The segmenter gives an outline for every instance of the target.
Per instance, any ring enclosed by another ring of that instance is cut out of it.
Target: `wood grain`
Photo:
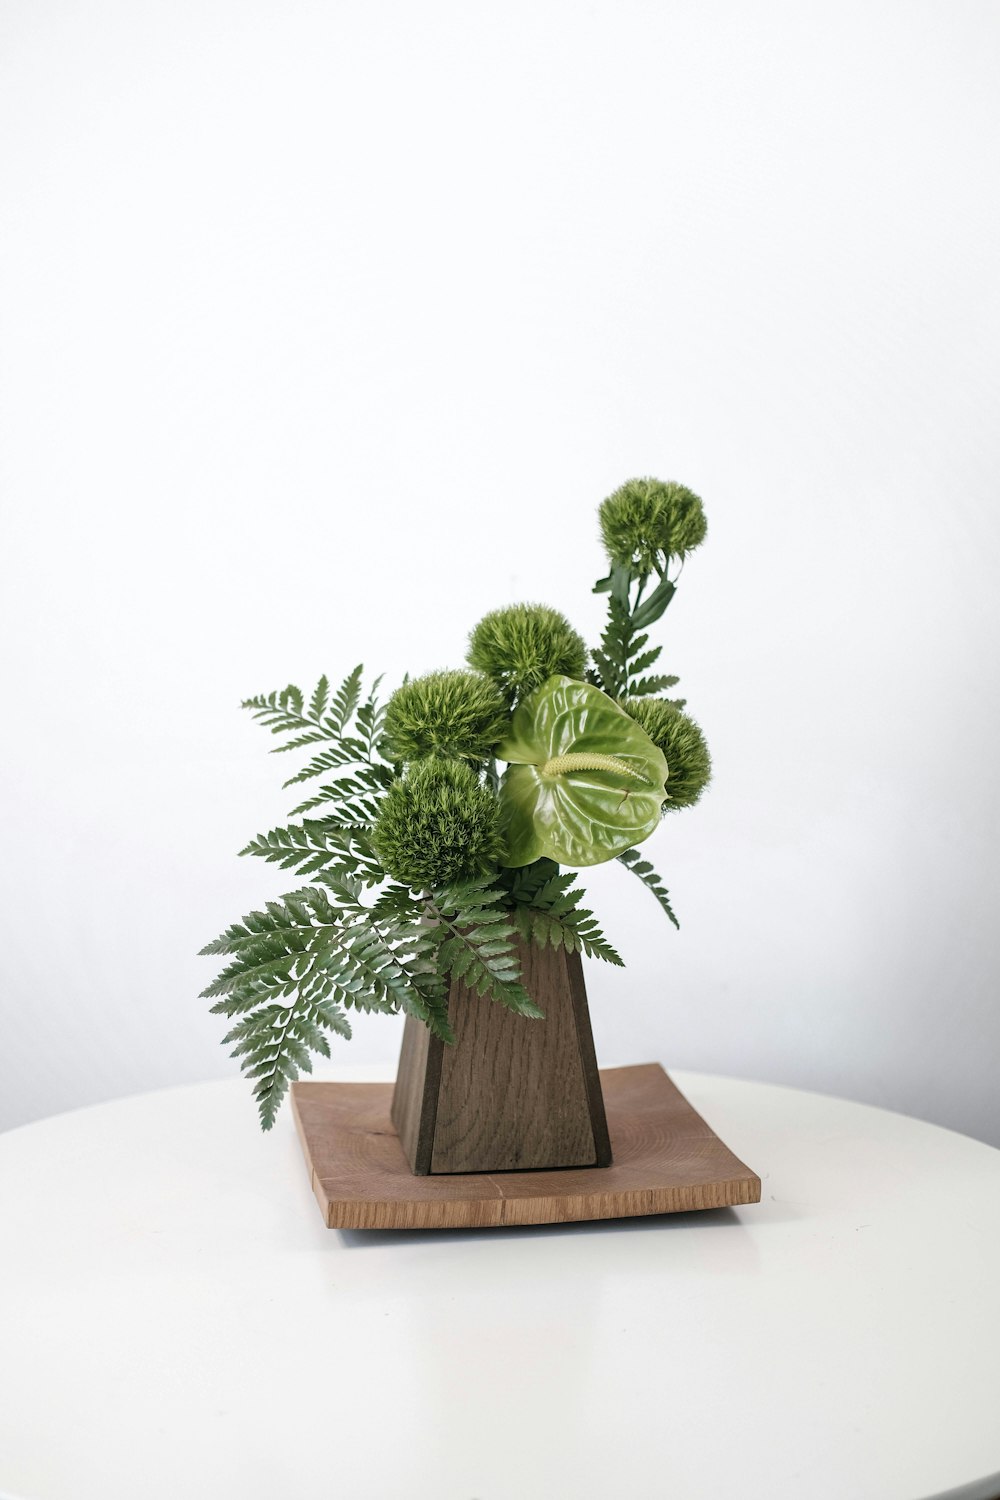
[[[413,1172],[423,1175],[430,1172],[440,1084],[443,1043],[431,1034],[427,1027],[413,1017],[408,1017],[405,1023],[396,1083],[392,1099],[391,1118]]]
[[[449,1018],[458,1038],[455,1046],[445,1046],[410,1017],[406,1024],[391,1116],[414,1173],[461,1173],[607,1165],[611,1153],[580,958],[577,954],[520,942],[519,955],[524,986],[545,1012],[545,1021],[530,1020],[470,991],[461,980],[453,980],[449,996]]]
[[[729,1151],[656,1063],[601,1071],[601,1080],[614,1159],[610,1166],[558,1170],[416,1176],[412,1173],[390,1119],[391,1084],[296,1082],[292,1087],[292,1104],[314,1191],[329,1228],[465,1228],[602,1219],[695,1210],[754,1203],[760,1200],[760,1179]]]
[[[612,1153],[601,1082],[591,1024],[582,960],[578,952],[564,954],[566,973],[576,1025],[576,1031],[595,1145],[595,1165],[599,1167],[611,1165]]]

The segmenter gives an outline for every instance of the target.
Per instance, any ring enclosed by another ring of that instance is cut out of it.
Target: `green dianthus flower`
[[[658,563],[662,569],[668,557],[683,558],[704,540],[708,528],[702,502],[689,488],[674,482],[662,482],[652,478],[636,478],[628,481],[601,503],[599,514],[603,542],[612,565],[631,565],[644,573],[651,573]]]
[[[668,701],[663,699],[638,697],[623,700],[621,706],[640,726],[664,754],[668,767],[666,787],[668,800],[664,804],[664,812],[690,807],[698,801],[711,777],[711,758],[703,732],[695,721]]]
[[[456,670],[431,673],[404,684],[390,698],[386,709],[385,732],[392,758],[406,762],[418,761],[429,756],[453,757],[480,762],[503,736],[509,726],[509,715],[500,693],[488,678],[477,673]]]
[[[463,761],[432,759],[416,762],[402,779],[393,784],[383,800],[370,837],[377,856],[390,876],[406,885],[421,889],[430,889],[479,875],[496,865],[502,847],[498,828],[499,806],[495,796]]]
[[[587,649],[582,638],[559,612],[541,605],[517,604],[488,613],[472,631],[467,659],[472,666],[487,674],[499,688],[508,704],[521,701],[554,674],[582,680],[587,662]]]

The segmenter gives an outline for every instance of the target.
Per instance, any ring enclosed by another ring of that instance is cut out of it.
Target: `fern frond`
[[[353,714],[360,700],[363,667],[360,663],[344,680],[334,695],[330,708],[322,722],[336,735],[341,735]]]
[[[257,695],[243,701],[242,707],[274,735],[290,735],[291,739],[274,748],[275,754],[325,741],[331,748],[323,752],[318,763],[291,780],[306,779],[336,765],[348,765],[356,762],[373,763],[378,755],[384,711],[378,707],[377,688],[382,678],[377,678],[365,702],[361,703],[363,666],[359,665],[345,678],[331,698],[329,682],[325,675],[320,678],[306,706],[302,691],[292,683],[280,691]],[[350,733],[353,719],[358,733]]]
[[[283,783],[284,788],[315,778],[330,770],[363,763],[368,759],[367,746],[361,739],[354,737],[346,737],[318,754],[302,769]],[[310,743],[315,741],[308,740],[304,743]]]
[[[637,849],[633,848],[625,851],[617,856],[618,860],[644,883],[675,927],[679,929],[680,925],[670,903],[669,894],[661,879],[650,862],[637,850]]]
[[[377,691],[382,680],[381,676],[374,680],[368,699],[357,711],[356,724],[360,738],[365,741],[368,762],[372,762],[375,756],[380,754],[380,746],[383,734],[387,706],[379,706],[377,700]]]
[[[329,695],[329,683],[325,673],[319,680],[310,700],[310,716],[315,720],[321,719],[326,711]]]
[[[319,793],[292,809],[292,816],[314,811],[318,808],[325,808],[333,804],[336,810],[328,815],[332,826],[338,825],[369,829],[377,818],[380,798],[371,796],[364,787],[354,795],[334,784],[320,787]]]
[[[608,616],[600,646],[591,652],[593,665],[587,678],[615,699],[627,696],[642,696],[658,693],[665,686],[673,686],[677,679],[658,675],[643,676],[660,658],[661,646],[648,647],[648,627],[661,617],[675,592],[675,583],[662,575],[652,591],[643,601],[645,586],[652,572],[638,572],[634,566],[619,565],[613,567],[610,575],[595,586],[595,592],[608,592]]]
[[[516,903],[529,903],[544,883],[559,873],[559,865],[553,860],[543,857],[528,865],[511,869],[504,872],[510,899]]]
[[[328,740],[329,737],[325,731],[320,729],[301,734],[283,744],[274,746],[270,753],[274,754],[292,751],[314,744]]]
[[[424,904],[412,889],[398,882],[390,882],[380,891],[370,910],[373,916],[377,918],[386,917],[417,921],[424,917]]]
[[[447,986],[441,975],[434,941],[419,923],[420,904],[413,901],[409,912],[394,920],[375,918],[361,900],[362,882],[348,867],[326,870],[324,888],[304,886],[242,919],[203,951],[229,956],[229,962],[202,995],[215,1001],[211,1010],[237,1020],[226,1037],[245,1074],[256,1080],[254,1089],[264,1129],[269,1127],[291,1080],[311,1068],[310,1053],[330,1054],[325,1032],[351,1036],[345,1009],[414,1014],[447,1042],[455,1040],[447,1019]]]
[[[539,888],[530,904],[533,908],[555,912],[570,911],[584,896],[584,887],[574,885],[577,877],[574,870],[551,877]]]
[[[609,597],[609,615],[601,640],[601,646],[591,653],[593,661],[599,673],[603,690],[616,699],[624,693],[627,676],[627,669],[632,633],[632,624],[627,602],[613,592]]]
[[[503,1004],[516,1013],[540,1020],[544,1014],[521,984],[520,968],[515,946],[515,930],[508,911],[503,904],[506,893],[492,874],[437,890],[424,901],[425,910],[431,921],[426,930],[435,949],[439,972],[458,976],[470,990]]]
[[[303,694],[297,686],[290,684],[285,689],[265,695],[256,695],[243,701],[241,706],[249,711],[256,720],[276,734],[289,731],[317,728],[317,719],[305,716]]]
[[[628,664],[630,672],[634,677],[645,671],[657,661],[662,651],[662,646],[658,646],[633,657]],[[634,648],[638,650],[639,640],[633,643]],[[640,638],[644,641],[649,637]]]
[[[510,885],[510,896],[514,903],[513,916],[515,925],[524,939],[540,946],[562,947],[569,951],[580,951],[618,966],[624,966],[621,957],[605,937],[591,911],[578,906],[586,891],[576,883],[576,871],[559,873],[557,864],[549,860],[540,860],[525,868]]]
[[[306,820],[301,823],[273,829],[250,840],[239,854],[258,856],[285,869],[294,869],[300,874],[313,873],[335,862],[342,862],[350,858],[355,835],[358,831],[358,826],[332,819]]]
[[[341,911],[352,914],[358,924],[358,936],[351,940],[351,951],[356,961],[375,966],[369,977],[372,995],[404,1013],[414,1015],[445,1041],[455,1041],[447,1017],[447,983],[437,963],[432,940],[422,922],[424,905],[403,887],[395,887],[397,898],[392,906],[380,896],[370,908],[361,901],[361,879],[347,867],[335,867],[317,875]],[[354,990],[356,1007],[368,1009],[368,997]]]
[[[633,679],[631,675],[632,669],[630,665],[626,692],[627,696],[635,697],[658,694],[677,683],[679,679],[674,676],[663,675],[637,678]]]
[[[377,813],[377,798],[387,790],[395,777],[388,766],[364,766],[350,776],[322,785],[317,793],[311,798],[292,809],[293,817],[330,802],[339,803],[345,808],[353,808],[359,815],[356,821],[364,821],[365,800],[374,792],[377,797],[371,799],[372,819]]]
[[[267,904],[266,911],[252,913],[204,951],[231,953],[232,960],[202,994],[216,1000],[212,1011],[241,1018],[225,1037],[246,1076],[256,1080],[254,1091],[264,1129],[269,1129],[290,1081],[302,1070],[311,1071],[310,1051],[330,1056],[324,1030],[333,1030],[349,1038],[350,1028],[321,964],[333,936],[332,925],[316,920],[316,912],[306,898],[309,892],[299,892]],[[321,915],[333,915],[327,908]]]
[[[540,947],[564,948],[568,952],[577,951],[620,967],[624,966],[623,960],[604,935],[591,911],[581,908],[558,914],[523,906],[517,908],[514,915],[515,924],[522,937]]]

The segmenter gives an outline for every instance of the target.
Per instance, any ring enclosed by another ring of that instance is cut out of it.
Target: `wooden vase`
[[[406,1022],[390,1115],[413,1173],[420,1175],[483,1173],[534,1169],[609,1166],[612,1157],[580,955],[519,942],[522,983],[546,1015],[543,1021],[526,1018],[468,990],[460,979],[452,978],[449,997],[449,1016],[458,1044],[446,1045],[411,1017]]]

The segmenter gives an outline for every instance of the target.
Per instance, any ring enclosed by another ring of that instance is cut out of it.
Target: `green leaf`
[[[328,781],[294,813],[321,808],[324,815],[260,834],[242,850],[319,882],[292,892],[236,922],[202,952],[228,960],[204,995],[215,1002],[210,1009],[236,1021],[225,1038],[254,1087],[264,1129],[269,1128],[291,1080],[311,1067],[311,1053],[329,1056],[328,1031],[350,1038],[345,1009],[414,1014],[447,1042],[454,1040],[447,1018],[447,987],[421,906],[410,894],[392,910],[378,913],[361,902],[363,889],[385,884],[386,875],[368,840],[381,798],[398,774],[380,752],[385,711],[377,705],[377,680],[365,702],[361,702],[362,667],[350,672],[331,697],[329,679],[321,677],[307,703],[296,685],[246,700],[243,706],[274,735],[287,738],[279,751],[323,744],[308,766],[285,783],[294,785],[338,768],[351,767],[351,774]]]
[[[641,880],[650,891],[674,926],[679,929],[680,925],[670,903],[669,894],[661,879],[652,866],[636,849],[630,848],[617,856],[620,862]]]
[[[636,697],[659,694],[676,683],[678,678],[664,675],[655,676],[630,680],[628,686],[628,696]]]
[[[657,646],[636,656],[628,662],[629,674],[635,676],[641,673],[654,664],[661,654],[662,646]],[[633,641],[633,648],[638,649],[639,641]],[[648,638],[643,636],[643,642]]]
[[[539,946],[563,947],[568,951],[579,951],[621,967],[622,959],[603,934],[592,912],[579,906],[585,893],[574,872],[560,873],[552,861],[543,859],[521,871],[515,871],[510,887],[515,925],[523,937]]]
[[[381,911],[363,905],[361,878],[344,866],[323,871],[324,888],[306,886],[267,903],[264,909],[247,915],[204,951],[229,955],[229,963],[203,994],[215,1000],[212,1011],[237,1019],[226,1037],[245,1074],[253,1079],[263,1127],[269,1128],[290,1080],[311,1068],[310,1052],[329,1056],[326,1030],[350,1038],[344,1008],[415,1015],[446,1041],[455,1041],[447,1017],[447,983],[437,962],[436,939],[423,919],[425,907],[413,898]]]
[[[326,711],[329,694],[329,683],[327,678],[324,674],[319,680],[310,701],[310,716],[315,719],[320,719]]]
[[[378,785],[373,789],[357,778],[342,778],[336,782],[321,786],[318,792],[292,809],[293,816],[309,812],[332,803],[336,805],[336,812],[331,811],[330,816],[336,818],[337,825],[346,825],[369,830],[377,818],[381,794],[385,789],[384,785]],[[377,791],[380,795],[372,795],[373,790]]]
[[[530,904],[541,887],[554,876],[559,875],[559,865],[554,861],[546,858],[542,858],[526,866],[509,868],[504,873],[504,879],[511,901],[517,904]]]
[[[336,745],[325,749],[316,756],[301,770],[282,784],[285,788],[319,776],[330,770],[362,762],[367,758],[365,752],[366,748],[362,741],[354,738],[341,739]]]
[[[650,835],[659,824],[667,774],[666,760],[645,732],[612,700],[593,685],[555,675],[514,711],[509,738],[497,748],[497,757],[510,763],[500,783],[501,825],[506,845],[505,866],[528,865],[544,856],[574,868],[603,862]]]
[[[654,590],[636,609],[632,618],[633,628],[643,629],[658,620],[663,614],[671,601],[676,590],[676,585],[664,576]]]
[[[341,863],[351,858],[355,837],[361,826],[331,818],[315,820],[305,819],[302,824],[293,824],[256,836],[240,851],[241,855],[255,855],[286,869],[294,869],[300,874],[312,873],[333,863]]]
[[[614,601],[626,609],[628,608],[630,590],[634,574],[630,564],[614,565],[611,570],[611,594]]]
[[[330,711],[324,721],[328,728],[338,734],[342,733],[360,701],[363,666],[359,664],[345,679],[336,692]]]
[[[317,729],[299,735],[283,744],[272,747],[271,753],[284,753],[326,740],[331,737],[323,730]]]
[[[660,678],[643,678],[642,674],[658,659],[661,650],[659,646],[644,650],[649,638],[645,628],[661,617],[675,591],[675,584],[663,576],[647,599],[640,598],[649,574],[622,566],[615,569],[598,587],[598,592],[609,588],[608,617],[599,648],[592,650],[592,666],[587,679],[615,699],[660,691],[654,685]],[[638,584],[633,606],[632,586]]]
[[[633,649],[633,629],[627,592],[623,600],[620,591],[613,586],[609,602],[608,621],[602,636],[601,647],[593,649],[591,656],[599,677],[599,686],[611,696],[616,697],[623,693],[627,680],[627,662]],[[620,577],[622,570],[614,570],[613,580]]]
[[[544,1013],[523,987],[515,945],[516,932],[510,914],[503,906],[506,891],[490,875],[435,891],[425,902],[426,914],[432,920],[426,929],[430,941],[436,945],[442,973],[457,973],[468,990],[502,1004],[516,1013],[532,1019],[542,1019]]]
[[[376,679],[365,702],[361,703],[363,667],[359,665],[345,678],[331,699],[329,682],[326,676],[321,677],[306,707],[302,691],[292,683],[280,691],[243,700],[243,707],[274,735],[291,735],[285,743],[274,747],[274,753],[285,752],[326,741],[328,747],[314,763],[292,780],[304,780],[333,766],[348,765],[356,762],[372,764],[378,755],[385,710],[378,706],[376,694],[381,679]],[[353,719],[356,733],[348,733]]]

